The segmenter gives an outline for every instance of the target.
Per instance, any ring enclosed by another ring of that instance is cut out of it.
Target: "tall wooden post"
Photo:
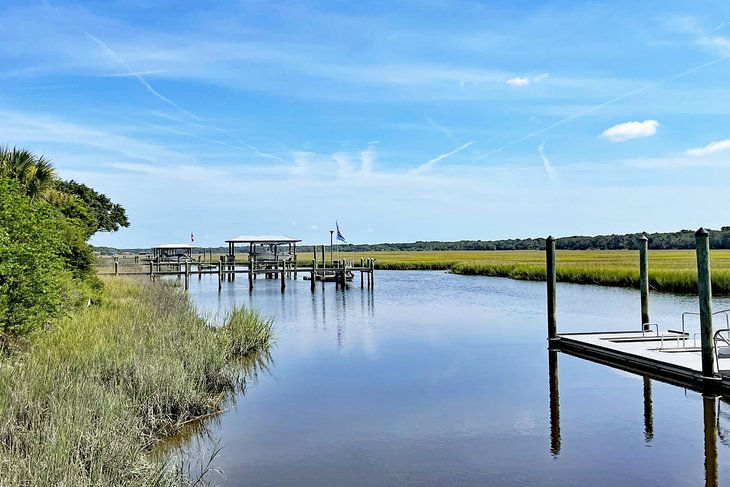
[[[372,258],[370,264],[371,283],[371,287],[374,288],[374,276],[375,262],[375,258]]]
[[[546,257],[547,291],[547,307],[548,329],[548,339],[553,339],[557,338],[556,307],[556,269],[555,246],[555,239],[550,235],[546,240]]]
[[[190,267],[191,265],[189,261],[186,261],[184,265],[185,272],[184,281],[185,290],[189,290],[190,278]]]
[[[310,283],[311,291],[313,292],[315,291],[316,279],[316,273],[317,261],[315,257],[312,261],[312,266],[311,270]]]
[[[649,277],[648,254],[648,239],[646,235],[642,235],[639,240],[640,280],[641,308],[641,318],[642,330],[647,331],[651,328],[646,324],[650,323],[649,310]]]
[[[714,377],[713,336],[712,313],[712,298],[710,264],[709,247],[709,234],[706,229],[701,228],[695,233],[696,241],[696,248],[698,279],[698,286],[700,318],[702,372],[705,377]]]
[[[114,272],[115,276],[118,275],[119,271],[119,263],[120,262],[116,261],[114,263]]]
[[[218,264],[218,291],[220,292],[222,288],[223,274],[223,266],[222,257]]]
[[[254,257],[251,255],[249,255],[248,260],[248,275],[249,291],[252,291],[254,287],[254,279],[255,275],[254,271],[255,267],[254,263],[255,263]]]
[[[154,265],[152,260],[150,260],[149,265],[149,274],[151,278],[153,277],[154,269]]]

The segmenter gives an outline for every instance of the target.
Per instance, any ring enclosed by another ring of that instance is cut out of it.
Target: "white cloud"
[[[619,142],[638,138],[642,138],[652,136],[656,134],[657,128],[661,125],[656,120],[646,120],[642,122],[635,121],[627,122],[615,125],[605,130],[601,134],[601,136],[615,142]]]
[[[698,157],[723,151],[730,149],[730,139],[724,139],[724,140],[712,142],[706,146],[688,149],[685,153],[687,155]]]
[[[525,86],[530,84],[530,82],[529,78],[525,77],[515,77],[507,80],[506,83],[512,86]]]
[[[514,77],[507,80],[506,83],[512,86],[526,86],[534,83],[538,83],[548,78],[550,74],[546,72],[536,76],[531,79],[528,77]]]

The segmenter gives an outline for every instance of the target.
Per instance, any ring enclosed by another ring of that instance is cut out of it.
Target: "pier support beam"
[[[548,332],[548,339],[557,339],[556,308],[556,276],[555,239],[550,235],[546,240],[546,266],[547,288],[547,310]]]
[[[703,376],[708,377],[714,377],[714,371],[712,309],[712,298],[710,264],[709,247],[709,234],[706,229],[700,228],[695,234],[698,277],[698,286],[700,317],[701,347],[702,369]]]
[[[641,319],[642,329],[645,331],[649,331],[648,323],[650,323],[649,310],[649,278],[648,255],[648,239],[646,235],[642,235],[639,240],[640,272],[640,283],[641,305]]]

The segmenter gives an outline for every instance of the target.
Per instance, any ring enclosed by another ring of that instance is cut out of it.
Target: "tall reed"
[[[32,337],[29,351],[11,354],[0,361],[0,485],[82,485],[94,486],[157,485],[185,485],[191,481],[174,468],[148,454],[160,439],[173,434],[186,422],[216,412],[246,381],[246,360],[258,354],[266,354],[273,339],[272,323],[245,309],[236,309],[226,316],[221,326],[212,325],[198,315],[184,293],[170,286],[123,279],[107,280],[102,303],[63,320],[53,329]]]

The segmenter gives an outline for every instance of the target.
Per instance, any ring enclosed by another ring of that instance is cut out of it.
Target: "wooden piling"
[[[248,275],[249,291],[251,291],[254,289],[255,265],[255,261],[253,256],[249,254],[248,261],[248,271],[249,271]]]
[[[184,286],[185,290],[189,290],[190,276],[190,262],[186,261],[184,265],[185,271],[184,282]]]
[[[311,291],[314,292],[315,290],[316,282],[316,269],[317,263],[316,259],[312,259],[312,265],[310,279],[310,283]]]
[[[286,286],[285,282],[286,272],[286,264],[283,260],[281,266],[280,281],[281,279],[281,289],[282,293],[284,291]]]
[[[114,274],[116,277],[119,273],[119,263],[120,262],[116,261],[114,263]]]
[[[374,288],[374,274],[375,264],[375,260],[373,257],[371,260],[370,275],[371,273],[371,287]]]
[[[149,264],[149,274],[151,278],[153,277],[154,269],[153,265],[154,267],[153,261],[150,261]]]
[[[341,265],[341,271],[340,277],[341,281],[340,282],[342,289],[346,289],[347,267],[346,260],[342,258]]]
[[[555,239],[550,235],[546,240],[546,266],[547,288],[547,306],[548,328],[548,339],[553,339],[557,338],[556,307],[556,269],[555,246]]]
[[[714,373],[712,309],[712,298],[710,265],[709,246],[709,233],[705,228],[701,228],[695,233],[696,241],[696,249],[698,276],[698,286],[700,317],[702,371],[704,377],[713,377]]]
[[[641,323],[643,331],[649,331],[650,327],[647,325],[650,323],[649,310],[649,277],[648,254],[648,239],[646,235],[642,235],[639,239],[640,281],[641,307]]]
[[[218,264],[218,291],[220,292],[222,288],[223,274],[223,264],[221,259]]]

